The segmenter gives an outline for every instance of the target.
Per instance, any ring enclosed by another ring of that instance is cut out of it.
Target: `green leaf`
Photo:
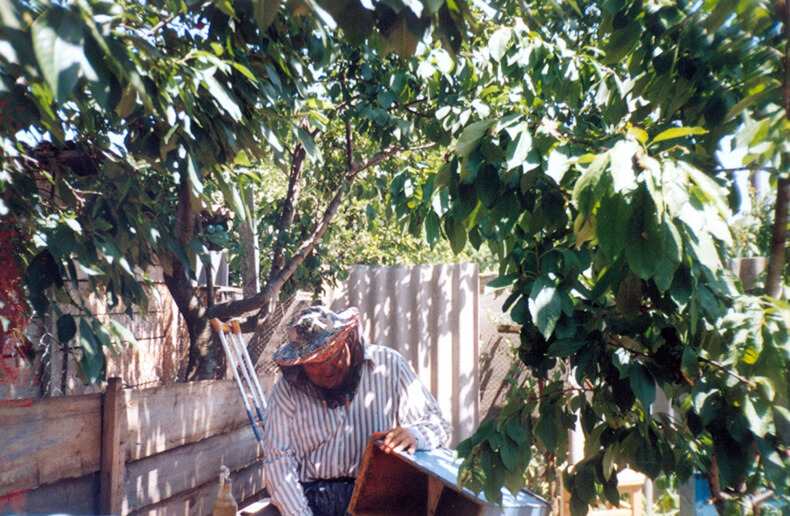
[[[491,58],[498,63],[506,53],[509,41],[511,37],[512,31],[510,28],[505,27],[501,27],[494,32],[488,41],[488,47]]]
[[[631,191],[636,188],[636,177],[634,171],[634,166],[633,159],[640,147],[637,143],[632,140],[627,139],[618,141],[609,153],[611,162],[611,171],[613,183],[613,188],[616,193]]]
[[[338,13],[334,16],[339,25],[343,30],[345,36],[350,44],[355,45],[361,45],[372,32],[375,25],[372,11],[364,7],[361,2],[355,1],[349,1],[344,3]],[[325,2],[325,7],[331,10],[337,4],[334,2]]]
[[[192,153],[184,151],[186,153],[185,162],[187,173],[187,180],[189,183],[192,203],[197,207],[198,199],[203,193],[203,185],[201,179],[200,165],[198,161]]]
[[[237,102],[227,88],[216,79],[213,74],[207,72],[203,74],[204,82],[209,92],[216,100],[219,106],[236,122],[241,121],[242,117],[242,112]]]
[[[697,351],[691,346],[684,346],[681,361],[681,371],[687,380],[692,383],[699,373],[699,364]]]
[[[596,235],[601,247],[611,261],[616,259],[620,253],[625,247],[626,242],[623,236],[625,234],[628,221],[632,215],[632,207],[624,197],[619,196],[606,196],[601,199],[597,214]]]
[[[320,164],[324,160],[321,152],[312,135],[302,127],[294,127],[295,134],[304,148],[309,158],[315,163]]]
[[[578,351],[585,343],[583,339],[569,338],[556,341],[550,345],[547,351],[547,356],[562,357],[567,357],[572,355]]]
[[[642,302],[643,293],[641,280],[634,273],[629,273],[619,285],[615,298],[616,307],[627,319],[632,319],[640,313]]]
[[[502,446],[500,450],[500,456],[503,464],[507,470],[506,477],[508,472],[517,473],[523,473],[525,468],[520,466],[518,463],[518,458],[517,447],[510,439],[504,438],[502,442]]]
[[[614,469],[615,446],[608,446],[605,451],[602,460],[602,467],[603,471],[604,479],[608,481],[613,474],[617,475]]]
[[[632,22],[631,24],[613,32],[610,37],[605,47],[606,54],[602,63],[611,65],[619,62],[630,52],[641,35],[640,25],[636,22]]]
[[[672,281],[672,285],[669,289],[669,295],[673,302],[679,306],[685,305],[691,297],[694,281],[688,268],[684,266],[678,268]]]
[[[75,321],[73,316],[69,314],[65,314],[58,319],[56,323],[58,340],[59,344],[65,344],[75,336],[77,330]]]
[[[574,489],[581,499],[589,503],[590,503],[596,498],[595,479],[594,471],[590,465],[585,463],[578,463],[574,469]]]
[[[659,142],[677,138],[681,138],[693,135],[707,134],[709,131],[701,127],[676,127],[664,131],[659,134],[652,140],[651,145]]]
[[[269,27],[275,18],[279,10],[281,4],[281,0],[252,0],[256,24],[257,24],[261,34],[265,33],[267,28]]]
[[[508,274],[503,276],[499,276],[489,281],[485,284],[485,288],[498,290],[499,289],[511,286],[519,277],[519,275],[514,273],[515,274]]]
[[[128,117],[134,110],[137,104],[137,90],[134,86],[130,84],[123,91],[120,100],[115,108],[115,112],[119,117],[124,118]]]
[[[737,117],[747,108],[753,104],[759,104],[770,100],[776,95],[776,91],[781,87],[781,81],[772,80],[774,81],[767,80],[768,86],[758,92],[745,97],[731,108],[726,115],[724,119],[728,120]],[[769,125],[770,123],[770,119],[765,119],[759,123]],[[741,139],[737,133],[736,136],[736,141]],[[752,140],[745,142],[747,146]]]
[[[247,220],[247,208],[244,202],[240,191],[236,183],[228,182],[223,174],[215,174],[219,187],[223,194],[225,201],[229,203],[233,210],[233,212],[240,221]]]
[[[80,367],[87,383],[90,385],[105,379],[105,368],[106,364],[104,352],[99,341],[87,321],[83,318],[80,319],[80,342],[82,350],[82,355],[80,359]]]
[[[439,241],[441,236],[440,227],[441,223],[438,215],[432,209],[426,217],[425,222],[426,240],[432,250]]]
[[[665,292],[671,287],[675,272],[679,266],[683,257],[682,248],[682,242],[680,234],[673,223],[664,220],[661,225],[662,232],[663,234],[660,259],[656,267],[654,279],[660,291]]]
[[[617,488],[618,480],[616,475],[612,474],[603,485],[603,490],[604,496],[612,505],[616,507],[620,507],[620,493]]]
[[[43,295],[45,290],[54,284],[60,284],[62,281],[57,264],[49,251],[45,249],[38,254],[32,259],[27,268],[25,282],[32,294],[36,296]]]
[[[529,302],[529,311],[536,326],[545,339],[549,338],[553,332],[556,324],[562,312],[562,293],[551,283],[547,279],[540,277],[534,282],[530,293]]]
[[[549,153],[547,163],[546,175],[550,177],[559,185],[570,167],[572,162],[572,157],[571,150],[566,146],[560,146],[555,148]]]
[[[496,120],[481,120],[483,121],[474,122],[465,127],[457,141],[455,149],[457,156],[466,157],[478,146],[480,141],[486,133],[496,122]]]
[[[445,230],[450,241],[451,248],[455,254],[461,253],[466,245],[467,237],[467,233],[463,224],[454,217],[447,217],[445,220]]]
[[[486,478],[483,487],[484,494],[487,500],[495,504],[501,504],[502,498],[502,487],[504,483],[506,470],[498,454],[488,451],[483,457],[483,469],[486,474]]]
[[[506,152],[506,165],[505,167],[508,171],[520,166],[524,163],[533,147],[533,140],[526,123],[521,123],[518,127],[522,129],[517,133],[515,138],[508,146]]]
[[[604,171],[609,162],[609,153],[603,153],[596,156],[594,160],[583,173],[574,186],[572,198],[580,213],[584,216],[589,215],[604,195],[609,183],[609,176],[604,176]]]
[[[518,494],[524,486],[524,477],[523,472],[519,471],[509,471],[509,470],[505,472],[505,478],[504,485],[510,492],[514,497]]]
[[[501,186],[497,169],[492,166],[483,166],[479,172],[474,183],[475,190],[479,199],[486,208],[491,208],[499,201],[501,202],[500,190]]]
[[[139,343],[131,331],[126,328],[123,324],[114,319],[110,319],[110,325],[114,332],[118,337],[120,341],[129,343],[134,346],[139,346]]]
[[[517,419],[511,419],[506,426],[506,433],[514,442],[520,446],[525,446],[529,447],[529,435],[523,424]]]
[[[629,267],[641,278],[645,280],[650,278],[656,269],[661,255],[656,251],[661,249],[662,243],[661,234],[656,216],[656,209],[646,190],[640,189],[635,197],[633,212],[627,223],[625,238],[625,252]]]
[[[640,362],[636,362],[631,366],[629,379],[631,388],[635,395],[646,409],[656,400],[656,388],[654,379],[648,370]]]
[[[726,19],[732,15],[739,1],[740,0],[720,0],[712,11],[705,20],[703,24],[708,33],[714,33],[719,29]]]
[[[43,75],[55,98],[61,102],[69,97],[80,76],[81,63],[85,59],[83,49],[84,40],[83,33],[83,24],[81,18],[72,10],[59,7],[52,7],[41,16],[35,20],[31,27],[31,32],[35,54]]]
[[[771,431],[774,431],[773,418],[770,404],[757,400],[753,401],[748,395],[743,399],[743,412],[749,424],[749,430],[756,435],[763,438]]]

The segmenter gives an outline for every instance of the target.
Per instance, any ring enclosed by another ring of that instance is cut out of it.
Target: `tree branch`
[[[435,143],[432,143],[406,149],[396,146],[388,148],[368,159],[358,163],[353,163],[345,176],[347,180],[355,178],[358,173],[377,164],[398,153],[407,151],[412,152],[426,149],[435,146]]]
[[[232,317],[250,313],[263,307],[278,294],[284,284],[295,272],[318,241],[322,237],[339,208],[345,195],[345,188],[341,185],[330,202],[313,232],[305,240],[287,263],[274,275],[270,277],[265,288],[255,295],[251,297],[219,304],[207,310],[206,316],[210,318],[218,317],[223,320]],[[259,317],[257,321],[245,321],[242,325],[242,330],[246,332],[255,331],[266,322]]]
[[[301,194],[301,185],[306,157],[306,150],[302,144],[297,142],[293,154],[289,177],[288,189],[284,201],[282,214],[276,230],[277,237],[274,246],[271,269],[269,275],[269,279],[277,275],[284,264],[283,251],[285,246],[285,242],[281,235],[292,226],[295,215],[295,206]],[[303,122],[299,125],[304,127],[305,123]]]
[[[327,230],[333,218],[336,214],[345,196],[345,184],[341,184],[328,205],[313,231],[303,242],[291,258],[280,269],[277,273],[270,276],[266,286],[258,293],[252,296],[237,300],[221,303],[207,309],[206,316],[210,319],[215,317],[224,320],[234,317],[245,316],[257,310],[262,310],[257,316],[241,323],[242,332],[247,333],[258,330],[265,324],[269,301],[277,296],[285,282],[292,276]],[[415,151],[432,147],[434,143],[407,149],[395,147],[387,149],[360,163],[354,163],[349,171],[345,175],[346,183],[351,183],[361,171],[371,167],[398,153],[406,150]]]

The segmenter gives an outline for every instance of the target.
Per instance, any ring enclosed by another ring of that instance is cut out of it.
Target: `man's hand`
[[[413,455],[417,448],[417,442],[411,431],[399,426],[383,432],[376,432],[372,434],[372,438],[382,440],[383,442],[383,450],[388,453],[398,453],[404,450]]]

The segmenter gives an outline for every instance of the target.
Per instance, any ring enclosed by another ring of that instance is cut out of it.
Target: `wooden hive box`
[[[457,484],[458,462],[453,462],[453,452],[446,449],[419,451],[412,455],[404,453],[390,454],[382,451],[379,441],[370,440],[367,445],[348,512],[353,516],[489,516],[497,515],[514,516],[548,516],[550,512],[549,502],[524,489],[514,496],[504,488],[502,492],[502,506],[487,501],[482,494],[476,495],[469,489],[458,490]]]

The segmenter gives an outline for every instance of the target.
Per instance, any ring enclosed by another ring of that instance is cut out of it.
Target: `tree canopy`
[[[119,324],[96,321],[76,286],[81,276],[111,304],[146,313],[151,292],[146,266],[161,265],[167,285],[187,325],[191,342],[188,378],[211,378],[217,373],[217,343],[211,341],[210,318],[245,317],[244,332],[260,329],[282,289],[306,260],[315,268],[323,238],[351,183],[394,155],[412,153],[431,145],[421,131],[431,120],[423,92],[408,61],[399,59],[393,52],[409,57],[421,38],[430,35],[454,53],[464,30],[464,3],[428,2],[405,6],[379,4],[370,10],[355,2],[187,2],[131,2],[21,3],[0,1],[2,41],[0,57],[2,155],[4,223],[28,239],[20,257],[26,270],[28,297],[38,314],[54,309],[61,344],[78,337],[82,349],[81,368],[88,382],[104,378],[104,349],[134,338]],[[240,243],[236,231],[254,215],[265,221],[266,280],[260,290],[235,301],[203,303],[194,282],[196,260],[207,262],[209,249]],[[260,183],[260,170],[280,171],[281,194],[256,214],[244,201],[248,188]],[[74,306],[83,317],[77,322],[62,306]]]
[[[492,286],[511,289],[505,308],[522,328],[517,358],[539,379],[538,390],[517,389],[500,415],[458,448],[465,458],[460,481],[497,501],[500,487],[521,488],[533,445],[551,461],[564,456],[567,430],[579,421],[586,438],[585,459],[563,474],[577,515],[600,495],[617,504],[616,472],[623,467],[684,480],[696,469],[708,478],[717,510],[734,510],[764,488],[786,497],[790,481],[787,439],[790,357],[790,308],[780,295],[786,268],[788,177],[788,9],[760,0],[622,0],[543,2],[492,1],[472,18],[466,4],[453,1],[395,2],[177,2],[115,3],[83,0],[70,4],[0,0],[0,126],[2,229],[22,242],[27,297],[37,311],[56,310],[59,340],[80,339],[83,371],[90,381],[103,378],[103,350],[131,337],[121,325],[93,320],[74,283],[83,276],[112,303],[144,312],[149,302],[145,265],[158,264],[190,331],[190,379],[213,377],[217,358],[207,322],[211,318],[245,317],[244,331],[259,329],[286,283],[327,262],[322,242],[344,198],[364,179],[368,188],[386,190],[399,217],[410,216],[409,230],[433,246],[446,237],[454,251],[487,247],[497,259],[500,275]],[[734,146],[747,150],[743,168],[767,172],[777,198],[765,292],[748,294],[726,267],[733,246],[728,220],[738,201],[731,171],[721,166],[720,155]],[[244,201],[248,188],[261,183],[261,170],[280,179],[257,212],[266,256],[262,289],[236,301],[202,303],[194,284],[194,265],[212,247],[243,243],[236,233],[253,214]],[[673,415],[651,410],[660,391],[672,403]],[[81,310],[80,322],[59,307],[71,304]]]
[[[424,182],[434,194],[414,209],[427,227],[440,224],[455,247],[488,245],[498,260],[500,276],[491,285],[512,290],[504,305],[521,328],[518,358],[539,380],[537,390],[516,389],[497,419],[484,423],[474,437],[458,446],[464,459],[462,482],[496,500],[501,485],[519,489],[534,446],[555,466],[564,460],[568,432],[579,422],[585,437],[585,458],[563,474],[574,514],[583,514],[599,496],[618,504],[616,472],[627,465],[654,478],[664,475],[684,482],[696,470],[708,478],[717,510],[738,511],[764,489],[786,498],[790,488],[788,444],[788,372],[790,368],[790,306],[780,298],[786,271],[788,172],[785,55],[788,47],[782,21],[767,2],[651,2],[614,1],[519,4],[505,1],[452,71],[431,70],[446,102],[435,116],[452,135],[453,148],[444,165]],[[779,274],[769,272],[764,295],[745,294],[739,281],[726,269],[733,243],[728,223],[739,202],[733,172],[721,165],[721,154],[737,146],[747,150],[742,169],[768,172],[779,197],[771,260]],[[657,413],[653,405],[660,394],[670,401],[672,413]]]

